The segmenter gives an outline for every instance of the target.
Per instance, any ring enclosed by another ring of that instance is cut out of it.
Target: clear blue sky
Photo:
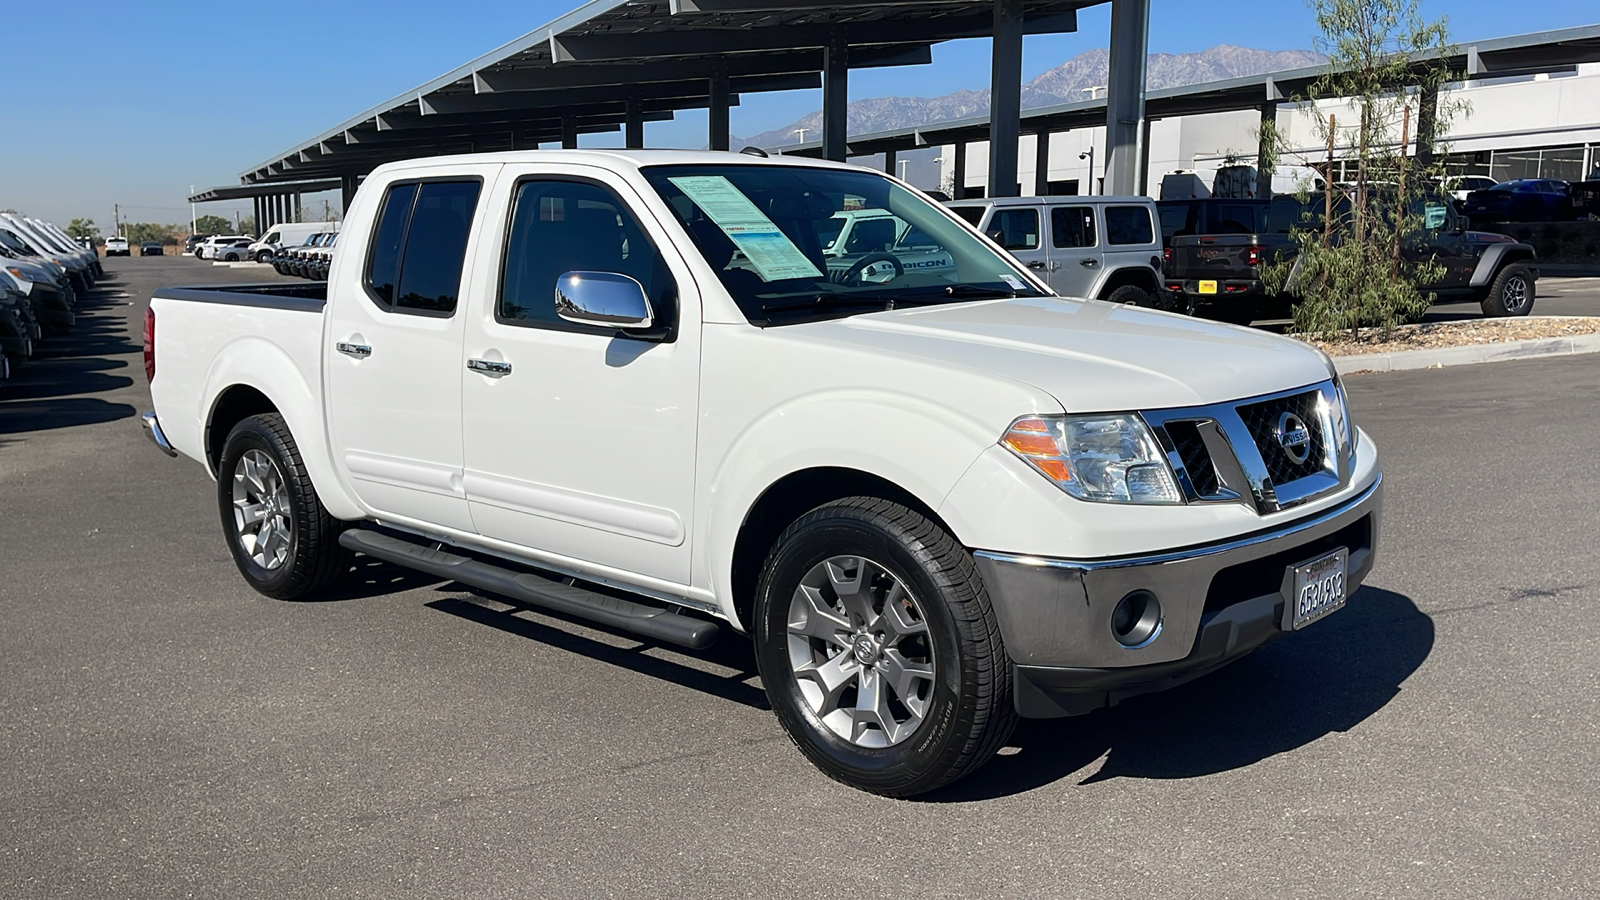
[[[336,0],[332,3],[275,5],[268,10],[213,4],[91,2],[11,4],[0,22],[7,34],[8,86],[0,128],[0,205],[59,221],[83,215],[109,225],[113,203],[120,203],[133,221],[186,222],[188,187],[237,183],[238,172],[543,24],[579,5],[579,0],[482,0],[444,5],[410,0]],[[1303,0],[1259,0],[1249,3],[1152,0],[1151,52],[1188,53],[1224,43],[1278,51],[1312,46],[1314,18]],[[1600,0],[1422,0],[1426,16],[1449,15],[1452,39],[1459,42],[1600,22]],[[851,97],[931,95],[987,85],[988,41],[957,41],[934,48],[933,66],[852,72]],[[1109,4],[1083,11],[1076,34],[1029,37],[1025,43],[1024,76],[1029,79],[1078,53],[1108,44]],[[746,96],[731,115],[733,133],[748,135],[784,125],[820,106],[819,91]],[[674,122],[649,125],[646,138],[652,146],[704,146],[704,114],[688,114]],[[208,211],[231,215],[234,207],[213,203]]]

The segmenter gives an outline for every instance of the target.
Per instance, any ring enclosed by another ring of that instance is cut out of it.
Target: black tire
[[[264,250],[257,253],[256,262],[261,263],[266,263],[270,261],[273,255],[273,252],[268,250]]]
[[[1138,286],[1129,284],[1117,287],[1105,298],[1108,302],[1149,308],[1153,308],[1157,306],[1156,298],[1149,292]]]
[[[1511,317],[1528,315],[1535,301],[1536,287],[1530,268],[1525,263],[1515,262],[1502,267],[1490,284],[1488,292],[1481,301],[1481,308],[1486,317]]]
[[[941,527],[902,505],[876,498],[852,497],[821,506],[792,523],[777,540],[766,561],[758,584],[753,622],[757,661],[765,689],[782,726],[804,755],[829,777],[858,789],[887,796],[906,797],[934,790],[976,770],[1003,746],[1018,720],[1012,701],[1013,664],[1006,653],[991,603],[970,554]],[[923,624],[933,677],[925,695],[923,717],[909,734],[883,747],[864,747],[831,730],[804,697],[790,654],[790,605],[805,576],[823,562],[841,556],[860,556],[903,583]]]
[[[238,423],[227,436],[218,469],[218,501],[224,536],[238,568],[248,583],[258,592],[277,599],[292,600],[311,597],[328,589],[350,569],[352,554],[337,543],[344,525],[329,514],[318,498],[289,429],[279,413],[251,416]],[[280,564],[270,567],[257,564],[244,545],[235,517],[234,488],[241,457],[253,450],[263,451],[275,466],[288,500],[289,537],[287,554]]]

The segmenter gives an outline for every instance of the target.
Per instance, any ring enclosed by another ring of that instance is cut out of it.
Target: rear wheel
[[[272,251],[267,250],[259,251],[256,257],[256,261],[259,263],[266,263],[270,261],[273,255]]]
[[[901,504],[858,496],[827,504],[801,517],[780,536],[765,565],[758,587],[754,623],[757,659],[764,686],[782,726],[810,761],[832,778],[858,789],[890,796],[912,796],[941,787],[980,767],[1002,746],[1017,721],[1011,698],[1012,665],[1006,654],[992,608],[971,556],[941,527]]]
[[[1535,282],[1529,267],[1522,263],[1512,263],[1502,268],[1490,285],[1488,292],[1480,304],[1485,316],[1496,317],[1526,316],[1531,310],[1535,299]]]
[[[1137,285],[1122,285],[1113,290],[1106,298],[1107,302],[1152,308],[1156,306],[1156,298],[1150,293]]]
[[[248,417],[235,426],[226,440],[218,468],[218,501],[224,534],[239,571],[253,588],[270,597],[287,600],[308,597],[329,588],[349,567],[351,554],[337,543],[343,525],[329,514],[318,498],[290,432],[280,415],[273,413]]]

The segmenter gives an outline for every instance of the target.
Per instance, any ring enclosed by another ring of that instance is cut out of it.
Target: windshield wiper
[[[975,298],[1014,298],[1018,295],[1016,290],[1007,288],[991,288],[967,284],[958,284],[949,286],[943,289],[943,295],[952,297]]]

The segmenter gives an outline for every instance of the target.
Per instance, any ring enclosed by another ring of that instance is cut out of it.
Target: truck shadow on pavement
[[[136,410],[128,404],[111,402],[89,395],[104,393],[133,385],[132,377],[108,372],[127,368],[128,362],[113,358],[142,350],[131,338],[125,299],[118,297],[122,283],[106,280],[82,297],[74,308],[77,322],[67,333],[41,341],[32,359],[14,364],[13,377],[0,386],[0,435],[56,429],[114,421],[135,415]]]
[[[922,799],[938,802],[967,802],[1015,794],[1046,785],[1087,768],[1103,756],[1102,766],[1079,783],[1086,786],[1116,778],[1191,778],[1238,769],[1307,745],[1331,733],[1348,731],[1388,704],[1401,692],[1401,685],[1428,658],[1434,643],[1434,624],[1407,596],[1363,586],[1343,610],[1299,633],[1275,642],[1210,675],[1165,692],[1132,698],[1113,708],[1074,718],[1023,721],[1002,754],[969,778]]]

